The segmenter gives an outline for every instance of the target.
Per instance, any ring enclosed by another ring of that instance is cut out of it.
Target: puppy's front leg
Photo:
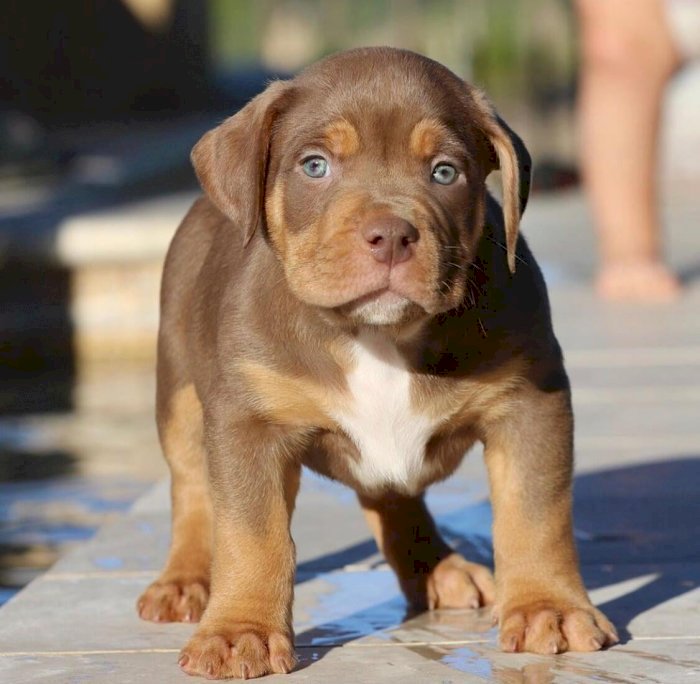
[[[529,386],[513,404],[514,409],[507,418],[501,417],[488,428],[484,437],[486,462],[488,467],[494,516],[494,536],[497,608],[500,630],[500,646],[507,651],[528,651],[540,653],[556,653],[566,651],[594,651],[618,641],[615,629],[603,614],[592,606],[580,577],[572,529],[571,491],[573,426],[568,388],[548,392]]]
[[[299,484],[300,465],[292,460],[283,436],[262,424],[251,421],[234,423],[210,416],[205,426],[214,515],[214,541],[210,600],[196,633],[181,652],[180,665],[188,673],[213,678],[250,678],[272,673],[288,673],[295,665],[291,614],[295,565],[295,552],[289,529],[291,516]]]

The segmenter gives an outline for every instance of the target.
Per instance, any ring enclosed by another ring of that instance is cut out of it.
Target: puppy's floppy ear
[[[510,272],[515,273],[516,249],[520,219],[527,204],[530,188],[532,163],[530,155],[522,140],[497,114],[486,98],[479,92],[474,90],[472,94],[481,114],[481,128],[487,139],[489,161],[487,173],[500,168],[502,183],[502,204],[506,237],[507,259]]]
[[[271,132],[275,119],[287,104],[291,93],[289,82],[278,81],[271,84],[236,114],[203,136],[192,150],[191,160],[202,188],[220,211],[232,220],[244,233],[244,244],[248,244],[263,218],[265,185],[268,163]]]

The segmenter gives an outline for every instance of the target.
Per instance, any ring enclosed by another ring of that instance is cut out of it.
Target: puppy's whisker
[[[486,274],[487,272],[485,269],[476,262],[473,262],[469,265],[474,269]]]
[[[494,238],[490,236],[486,236],[489,241],[498,246],[505,252],[507,253],[507,247],[503,244]],[[520,262],[526,265],[528,265],[526,261],[522,259],[519,255],[515,254],[515,258]]]

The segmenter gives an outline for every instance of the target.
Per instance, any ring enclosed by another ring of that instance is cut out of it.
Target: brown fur
[[[216,677],[248,677],[291,670],[294,662],[291,616],[295,552],[289,529],[302,464],[355,488],[374,534],[410,601],[427,607],[474,606],[496,602],[503,649],[541,652],[597,649],[616,640],[614,628],[590,603],[578,574],[571,522],[572,422],[568,382],[551,324],[545,287],[535,261],[517,229],[528,191],[529,157],[523,145],[478,92],[436,63],[406,51],[378,48],[349,51],[323,60],[291,81],[274,83],[240,112],[204,137],[193,151],[193,162],[207,197],[197,201],[181,225],[169,250],[163,279],[158,369],[158,423],[163,449],[172,471],[173,542],[166,570],[138,601],[141,616],[151,620],[198,620],[212,590],[197,633],[182,651],[181,665],[188,673]],[[367,478],[365,455],[339,422],[363,397],[352,392],[359,340],[368,333],[395,357],[411,383],[407,411],[430,425],[417,472],[404,482]],[[484,442],[493,503],[496,589],[488,569],[462,559],[442,540],[421,497],[426,487],[452,473],[471,444]],[[374,258],[365,229],[385,222],[415,230],[407,260],[385,263]],[[311,179],[301,170],[304,160],[320,154],[329,160],[328,176]],[[502,173],[504,209],[485,191],[485,176],[499,167]],[[448,162],[458,170],[454,183],[440,185],[431,178],[432,167]]]

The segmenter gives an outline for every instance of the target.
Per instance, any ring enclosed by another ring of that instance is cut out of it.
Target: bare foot
[[[201,578],[197,579],[166,580],[160,579],[150,585],[139,598],[137,608],[139,615],[142,619],[157,622],[199,622],[208,601],[208,581]]]
[[[608,300],[650,302],[667,302],[672,301],[678,297],[681,291],[681,286],[677,278],[666,265],[658,261],[641,261],[635,262],[608,264],[600,269],[596,282],[596,290],[601,297]]]
[[[427,583],[427,596],[429,609],[446,608],[476,608],[493,603],[495,592],[493,576],[487,567],[474,563],[469,562],[457,553],[453,553],[438,563],[431,573]]]

